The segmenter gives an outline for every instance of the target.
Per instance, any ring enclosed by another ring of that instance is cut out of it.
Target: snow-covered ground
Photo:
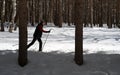
[[[65,27],[61,28],[53,27],[45,27],[44,29],[46,30],[53,29],[50,34],[45,45],[43,49],[43,52],[38,52],[38,44],[37,40],[36,43],[27,50],[29,50],[28,55],[29,64],[23,68],[17,65],[17,59],[18,51],[17,53],[18,47],[18,31],[14,31],[13,33],[5,32],[0,32],[0,75],[120,75],[120,29],[115,28],[111,29],[103,28],[95,28],[97,27],[91,28],[85,28],[83,29],[84,33],[83,39],[84,57],[84,64],[81,66],[76,65],[73,60],[74,56],[74,41],[75,35],[74,37],[75,29],[74,27]],[[33,34],[35,27],[28,27],[28,42],[29,44],[32,40]],[[49,33],[44,33],[42,38],[43,42],[45,41],[48,34]]]
[[[84,33],[83,38],[83,43],[84,53],[90,54],[89,53],[106,52],[108,54],[120,54],[120,29],[114,28],[115,29],[99,28],[85,28],[83,29]],[[43,29],[47,30],[52,29],[51,33],[50,33],[46,43],[43,49],[43,52],[49,52],[54,51],[67,53],[70,52],[74,52],[75,43],[74,38],[75,40],[75,28],[73,27],[65,27],[61,28],[53,27],[46,27]],[[0,32],[0,50],[14,50],[18,49],[18,31],[14,31],[13,33],[5,32]],[[35,28],[36,27],[29,27],[28,30],[28,43],[30,43],[32,41],[33,35]],[[38,43],[36,40],[35,44],[28,49],[30,51],[38,51]],[[49,33],[44,33],[42,38],[43,42],[43,45],[45,41],[48,34]]]

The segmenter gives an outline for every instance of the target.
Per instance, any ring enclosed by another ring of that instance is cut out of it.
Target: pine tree
[[[5,20],[4,21],[5,11],[5,0],[2,0],[1,3],[1,27],[0,31],[4,31],[4,25],[3,24]]]
[[[117,0],[116,3],[116,23],[117,27],[119,27],[120,29],[120,3],[119,5],[120,1],[120,0]]]
[[[75,56],[74,61],[75,59],[76,64],[81,65],[83,64],[83,20],[82,22],[83,17],[82,19],[83,13],[82,14],[83,11],[82,0],[75,0],[75,29],[76,27],[75,32]]]
[[[15,0],[11,0],[11,23],[9,27],[9,32],[11,32],[11,34],[14,26],[15,15],[16,11],[16,1]]]
[[[111,0],[108,0],[108,5],[107,9],[108,7],[107,16],[107,22],[108,28],[112,28],[112,9],[111,4]]]
[[[19,51],[18,62],[20,66],[25,66],[27,63],[28,62],[27,57],[27,0],[19,0],[19,4],[18,2],[19,6],[18,5],[19,9],[19,20],[20,18],[19,23]]]

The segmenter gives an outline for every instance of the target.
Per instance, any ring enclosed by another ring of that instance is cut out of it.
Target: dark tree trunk
[[[102,19],[103,21],[102,16],[102,0],[100,0],[99,3],[99,16],[98,14],[99,20],[99,27],[103,27],[103,23]]]
[[[81,65],[83,64],[83,23],[82,18],[83,20],[82,16],[83,18],[83,8],[82,3],[83,5],[82,0],[75,0],[75,25],[76,23],[75,28],[75,59],[74,57],[76,64]],[[79,10],[78,11],[78,9],[79,9]]]
[[[107,16],[107,22],[108,28],[112,28],[112,15],[111,11],[112,11],[111,5],[111,1],[109,0],[108,1],[108,9],[107,13],[108,11]]]
[[[4,31],[4,25],[3,24],[5,20],[4,18],[5,14],[5,9],[4,11],[5,7],[5,2],[4,1],[6,0],[2,0],[1,9],[1,30],[0,31]]]
[[[50,22],[53,22],[53,13],[54,7],[53,3],[54,5],[54,0],[51,0],[49,6],[50,4],[49,12],[50,10],[49,17],[50,15],[50,20],[49,18]]]
[[[16,10],[16,5],[15,7],[16,1],[13,1],[11,0],[11,23],[9,27],[9,32],[11,32],[12,33],[14,25],[15,16]]]
[[[120,0],[117,0],[117,1],[116,5],[117,3],[116,8],[116,25],[119,29],[120,27],[120,3],[119,5],[120,1]]]
[[[62,4],[61,0],[54,0],[55,4],[54,13],[53,17],[54,16],[53,20],[55,25],[59,27],[62,27],[62,8],[61,4]]]
[[[28,25],[27,18],[27,0],[19,0],[19,20],[20,18],[19,25],[20,23],[19,28],[19,50],[18,61],[19,65],[23,67],[24,66],[28,63],[27,56],[27,23]],[[23,17],[24,17],[24,18],[23,19]]]

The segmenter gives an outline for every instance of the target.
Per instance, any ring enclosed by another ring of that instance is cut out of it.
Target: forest
[[[27,19],[28,23],[29,23],[33,26],[41,20],[45,20],[45,21],[50,23],[54,23],[55,26],[62,27],[62,23],[66,23],[69,25],[67,26],[74,25],[74,14],[76,14],[75,11],[75,4],[73,0],[27,0]],[[93,26],[103,27],[103,24],[107,24],[108,28],[119,27],[120,27],[120,4],[119,6],[120,1],[118,0],[83,0],[83,13],[82,18],[84,25],[84,27],[95,27]],[[1,26],[1,31],[4,31],[4,23],[6,22],[8,23],[9,31],[10,32],[12,32],[13,29],[16,29],[17,26],[19,26],[19,19],[18,12],[19,14],[18,6],[19,0],[0,0],[0,21],[1,23],[0,28]],[[77,10],[79,10],[78,8]],[[23,17],[24,19],[24,16]]]
[[[13,33],[12,32],[17,29],[18,26],[19,30],[19,48],[18,61],[19,65],[24,66],[28,63],[27,56],[27,41],[28,36],[27,31],[27,25],[34,26],[40,22],[42,20],[43,20],[47,23],[53,23],[55,27],[56,26],[60,28],[64,27],[63,26],[63,23],[65,23],[69,26],[74,25],[75,27],[75,56],[74,61],[75,59],[76,64],[81,65],[83,64],[83,27],[104,27],[104,23],[109,28],[120,28],[120,4],[119,6],[120,0],[0,0],[0,31],[3,32],[5,31],[5,27],[7,27],[9,32]]]
[[[27,28],[29,22],[33,27],[36,24],[34,23],[39,23],[40,20],[44,20],[46,22],[54,23],[56,26],[61,27],[62,27],[62,23],[64,22],[64,17],[62,16],[66,16],[66,21],[67,23],[67,18],[69,19],[70,19],[70,14],[71,16],[73,12],[70,13],[70,9],[69,12],[67,9],[73,8],[73,7],[70,7],[72,2],[68,3],[69,1],[64,2],[67,4],[64,4],[62,0],[29,0],[1,0],[0,3],[0,21],[1,19],[0,31],[5,31],[5,28],[6,22],[8,23],[7,28],[9,28],[9,32],[13,33],[13,28],[15,31],[18,26],[19,30],[19,37],[18,60],[18,64],[23,67],[24,66],[28,63],[27,44],[28,39]],[[82,0],[80,1],[76,0],[72,3],[74,3],[74,15],[74,21],[76,25],[76,29],[75,34],[79,37],[76,37],[76,41],[80,40],[80,41],[75,43],[77,44],[76,46],[75,55],[75,59],[74,59],[77,64],[81,65],[83,62],[82,45],[82,19],[79,17],[82,17],[82,14],[77,14],[83,12],[81,11],[76,9],[80,8],[82,11]],[[66,14],[62,15],[64,14],[61,12],[66,12]],[[67,14],[69,14],[68,17],[67,16]],[[66,9],[67,11],[65,11]],[[71,11],[73,11],[72,9]],[[72,22],[68,22],[70,23]],[[81,47],[81,51],[80,49]],[[67,5],[69,6],[66,6]],[[71,20],[68,20],[69,21]]]

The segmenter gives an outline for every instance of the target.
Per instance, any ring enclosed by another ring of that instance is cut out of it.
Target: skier
[[[35,31],[33,35],[33,39],[31,43],[29,45],[28,43],[27,49],[32,45],[34,44],[37,39],[39,43],[39,51],[42,51],[42,39],[41,41],[42,34],[43,32],[48,33],[50,33],[51,30],[47,31],[43,30],[43,25],[45,25],[45,22],[42,21],[39,23],[38,24],[36,27]]]

